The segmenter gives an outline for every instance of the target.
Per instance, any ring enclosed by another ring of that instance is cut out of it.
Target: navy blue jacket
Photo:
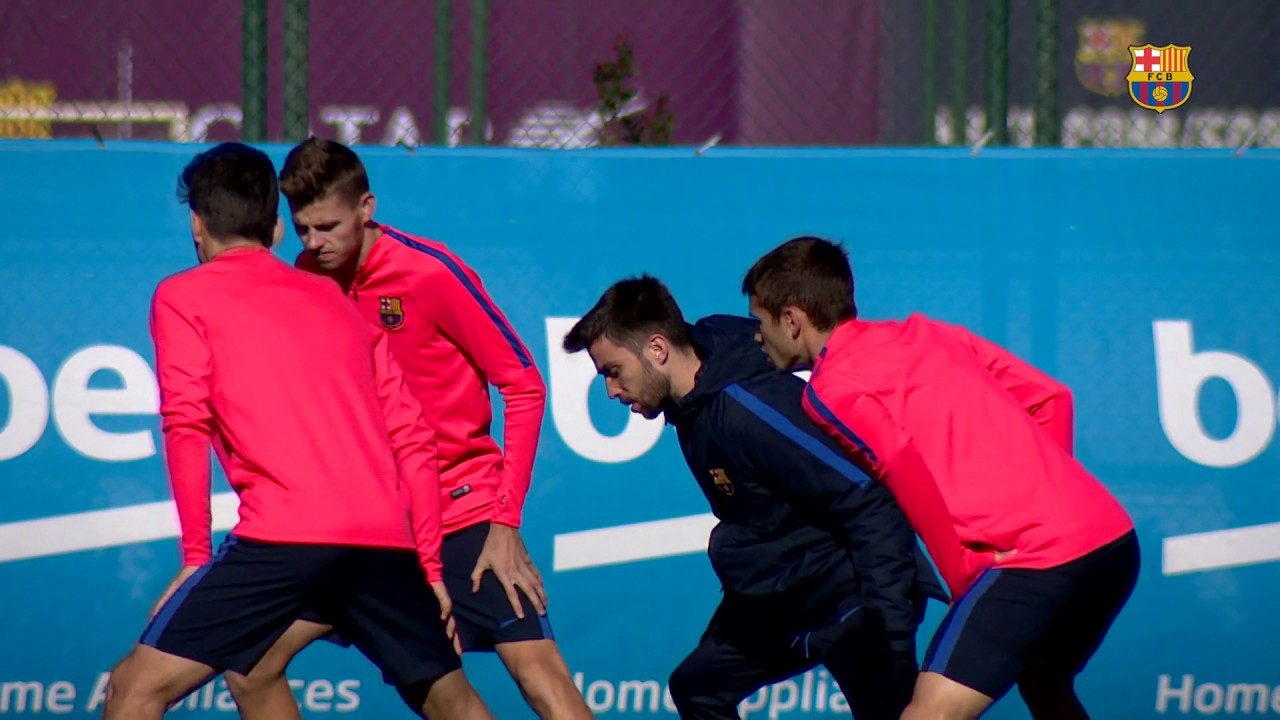
[[[912,530],[890,492],[851,463],[832,440],[805,415],[801,402],[805,381],[774,368],[755,341],[756,321],[746,318],[716,314],[692,325],[694,342],[702,365],[692,392],[664,408],[667,421],[675,427],[687,463],[720,523],[713,529],[709,549],[710,561],[726,592],[749,596],[773,596],[852,569],[857,574],[864,608],[878,610],[890,632],[915,632],[926,597],[946,598],[932,567],[918,547]]]

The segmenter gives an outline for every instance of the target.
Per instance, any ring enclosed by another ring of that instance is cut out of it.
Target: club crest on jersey
[[[717,489],[727,496],[732,496],[734,493],[734,488],[724,469],[717,468],[710,471],[714,483]]]
[[[404,315],[401,299],[396,297],[379,297],[379,314],[382,327],[389,330],[393,330],[401,327],[404,321]]]

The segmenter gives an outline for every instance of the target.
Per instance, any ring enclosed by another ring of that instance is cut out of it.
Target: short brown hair
[[[178,180],[177,195],[204,223],[209,234],[222,241],[232,238],[254,239],[267,247],[272,247],[278,217],[279,194],[274,166],[268,156],[260,150],[238,142],[224,142],[195,156],[185,167]]]
[[[616,282],[604,292],[593,308],[574,325],[564,338],[563,349],[569,353],[575,353],[588,348],[599,339],[605,338],[638,354],[647,338],[654,334],[662,334],[676,347],[689,348],[693,346],[691,332],[676,301],[666,286],[655,277],[646,274]]]
[[[291,150],[287,156],[280,177],[280,189],[294,209],[305,208],[335,192],[354,204],[371,188],[365,167],[356,153],[348,147],[335,141],[312,137]]]
[[[854,281],[847,254],[843,246],[818,237],[804,236],[789,240],[760,258],[747,272],[742,283],[742,292],[775,317],[788,305],[803,310],[818,330],[831,330],[841,322],[857,317],[854,295]]]

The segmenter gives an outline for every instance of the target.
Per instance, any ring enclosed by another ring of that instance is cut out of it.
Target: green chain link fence
[[[573,148],[633,144],[773,146],[902,146],[945,145],[1109,147],[1205,147],[1280,146],[1280,15],[1273,0],[1208,3],[1185,0],[430,0],[251,0],[216,2],[142,0],[114,3],[91,0],[8,0],[0,5],[0,138],[95,137],[104,142],[127,139],[293,141],[314,133],[362,144]],[[1189,69],[1195,78],[1186,104],[1161,114],[1138,106],[1128,92],[1129,44],[1190,46]]]

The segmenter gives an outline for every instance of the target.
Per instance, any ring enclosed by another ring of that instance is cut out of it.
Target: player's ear
[[[802,330],[804,321],[808,319],[801,310],[793,306],[785,306],[780,317],[783,325],[792,339],[798,338]]]
[[[665,364],[670,354],[669,342],[666,337],[659,334],[655,334],[650,337],[646,343],[645,348],[646,353],[653,364],[659,366]]]
[[[360,217],[361,224],[367,224],[372,222],[376,208],[376,197],[370,192],[366,192],[360,200],[358,204],[358,210]]]
[[[271,246],[273,248],[279,244],[284,234],[284,226],[283,219],[277,215],[277,220],[273,230]]]

